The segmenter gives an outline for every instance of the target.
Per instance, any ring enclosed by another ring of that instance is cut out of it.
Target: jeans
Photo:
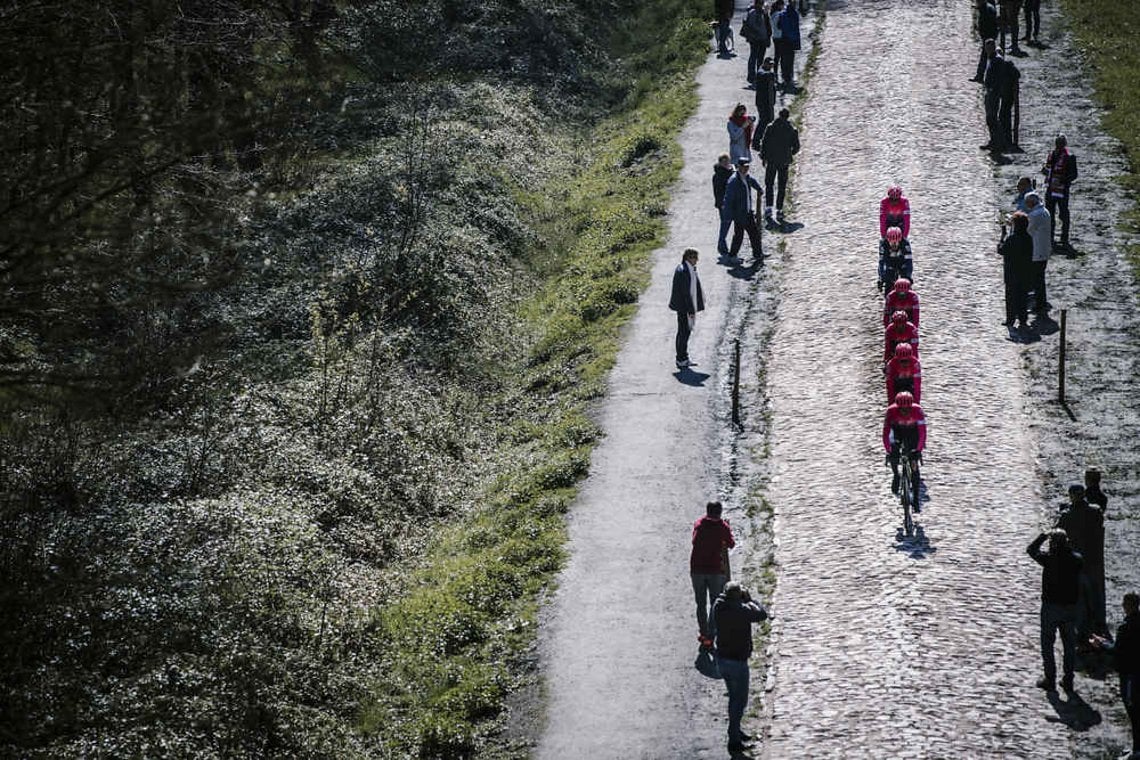
[[[1122,700],[1131,724],[1133,740],[1133,752],[1140,752],[1140,677],[1121,674],[1120,679],[1120,688]]]
[[[718,664],[721,675],[725,682],[728,694],[728,708],[729,716],[728,735],[729,743],[742,743],[743,739],[741,727],[742,717],[748,701],[750,676],[749,667],[747,661],[718,658]]]
[[[749,212],[743,220],[735,221],[733,236],[730,251],[730,256],[736,256],[740,250],[745,232],[747,232],[754,260],[758,260],[763,256],[761,234],[756,222],[755,214]]]
[[[776,184],[775,206],[777,210],[782,210],[786,194],[789,166],[785,165],[779,166],[769,161],[765,168],[765,198],[768,208],[771,208],[773,193],[774,180]]]
[[[766,43],[755,43],[749,42],[749,47],[750,51],[747,66],[747,79],[750,83],[755,81],[756,72],[759,68],[763,60],[767,45]]]
[[[732,224],[731,218],[722,217],[720,223],[717,246],[718,253],[723,254],[728,254],[727,234]]]
[[[677,311],[678,325],[675,342],[676,354],[676,362],[683,362],[688,360],[688,342],[692,329],[689,322],[689,315],[683,311]]]
[[[725,42],[731,29],[731,18],[718,21],[717,35],[718,47],[718,53],[725,55],[728,51]]]
[[[1069,241],[1070,224],[1069,203],[1069,199],[1067,195],[1063,197],[1056,197],[1051,193],[1047,193],[1045,201],[1046,208],[1049,212],[1051,216],[1050,222],[1051,226],[1051,239],[1054,238],[1057,218],[1059,215],[1061,223],[1061,231],[1060,244],[1067,245]]]
[[[1040,23],[1040,0],[1027,0],[1024,4],[1025,28],[1025,40],[1027,41],[1031,38],[1036,41],[1039,37]]]
[[[1000,149],[1005,146],[1002,139],[999,115],[1000,105],[1000,96],[997,90],[988,87],[984,99],[985,116],[989,139],[989,145],[995,149]]]
[[[1074,672],[1076,625],[1078,618],[1077,604],[1063,604],[1042,602],[1040,616],[1040,640],[1045,679],[1049,682],[1056,682],[1056,667],[1054,647],[1057,631],[1060,631],[1063,652],[1062,665],[1065,680],[1071,682]]]
[[[777,45],[778,57],[778,61],[781,77],[785,92],[789,92],[794,86],[794,66],[795,48],[792,43],[780,41],[783,43]]]
[[[695,598],[697,619],[700,633],[704,636],[709,635],[708,624],[708,610],[712,603],[722,592],[726,582],[724,574],[712,574],[692,573],[691,577]]]

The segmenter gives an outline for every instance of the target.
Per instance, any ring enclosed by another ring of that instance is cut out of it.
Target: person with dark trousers
[[[1045,175],[1046,191],[1046,207],[1051,216],[1050,233],[1051,240],[1055,238],[1055,221],[1059,215],[1061,223],[1061,233],[1059,247],[1066,250],[1071,248],[1069,241],[1070,227],[1069,202],[1071,184],[1078,176],[1076,156],[1067,148],[1067,138],[1063,133],[1055,137],[1055,148],[1048,155],[1041,171]]]
[[[1040,619],[1040,643],[1044,675],[1037,683],[1038,687],[1050,692],[1056,691],[1056,665],[1054,647],[1056,635],[1060,631],[1063,653],[1063,670],[1062,687],[1067,691],[1073,691],[1075,659],[1075,633],[1082,561],[1081,555],[1071,549],[1064,529],[1055,529],[1048,533],[1042,533],[1027,547],[1027,552],[1042,568],[1042,585]],[[1047,553],[1041,550],[1047,539],[1049,544]]]
[[[759,151],[767,125],[775,119],[775,106],[777,99],[776,74],[774,70],[774,63],[772,57],[766,57],[757,72],[755,80],[755,89],[756,121],[753,127],[753,139],[752,146],[754,150]]]
[[[1000,81],[1000,99],[998,109],[998,118],[1002,145],[1002,149],[1020,152],[1013,131],[1013,110],[1019,96],[1020,78],[1020,70],[1011,59],[1003,59],[1003,69]]]
[[[1105,598],[1104,540],[1105,536],[1103,512],[1097,507],[1090,505],[1087,500],[1085,487],[1080,484],[1071,484],[1068,489],[1069,503],[1061,512],[1056,525],[1068,534],[1070,546],[1082,555],[1081,597],[1078,612],[1078,640],[1085,641],[1091,633],[1107,634]]]
[[[999,246],[999,253],[1003,259],[1003,277],[1005,288],[1005,320],[1002,324],[1012,329],[1023,330],[1028,329],[1028,292],[1034,276],[1033,261],[1033,242],[1028,233],[1028,218],[1025,213],[1018,211],[1011,216],[1013,231]]]
[[[777,73],[784,49],[783,30],[780,24],[781,17],[785,7],[785,0],[773,0],[768,10],[772,32],[773,57],[775,61]],[[777,87],[782,89],[782,84],[777,81]]]
[[[761,201],[763,191],[758,181],[750,175],[750,161],[746,158],[739,158],[736,163],[738,171],[728,180],[721,212],[722,220],[729,219],[733,225],[733,236],[728,255],[732,263],[741,263],[738,256],[743,240],[743,235],[747,232],[754,261],[761,263],[763,255],[761,234],[756,221],[756,207],[752,199],[752,190],[756,191],[757,198],[756,205]]]
[[[729,51],[725,42],[728,34],[731,29],[731,22],[734,11],[734,4],[733,0],[714,0],[714,13],[717,23],[717,30],[718,54],[721,57],[729,57]]]
[[[742,34],[749,45],[749,56],[747,66],[747,80],[750,84],[755,82],[757,70],[765,56],[766,50],[771,41],[772,31],[770,17],[763,7],[763,0],[753,0],[753,5],[746,14],[741,28]]]
[[[975,76],[970,80],[979,83],[984,83],[984,75],[989,56],[987,52],[985,43],[990,40],[995,40],[995,50],[999,27],[999,15],[996,5],[990,0],[978,0],[977,30],[982,41],[982,47],[976,68]]]
[[[778,117],[765,131],[761,146],[760,155],[765,168],[765,220],[768,225],[773,225],[772,213],[773,185],[776,184],[776,195],[775,199],[776,221],[782,225],[784,220],[782,210],[786,195],[789,168],[794,156],[800,151],[800,144],[797,130],[789,121],[790,111],[786,108],[779,110]]]
[[[1128,760],[1140,760],[1140,595],[1134,592],[1124,594],[1122,602],[1124,620],[1118,628],[1115,642],[1100,636],[1091,637],[1090,643],[1095,647],[1110,652],[1113,656],[1115,668],[1119,675],[1120,691],[1123,703],[1130,722],[1132,735],[1132,752],[1122,757]]]
[[[1100,508],[1102,514],[1106,512],[1108,500],[1106,495],[1102,488],[1102,473],[1100,469],[1095,467],[1088,467],[1084,474],[1084,480],[1086,491],[1086,498],[1089,503],[1095,505]]]
[[[697,312],[704,310],[705,306],[703,292],[696,269],[700,252],[690,247],[684,251],[681,263],[676,267],[673,278],[669,308],[677,313],[677,330],[675,342],[676,354],[676,365],[678,369],[684,369],[694,365],[688,357],[688,342],[695,323]]]
[[[795,53],[801,49],[800,17],[795,2],[788,2],[784,10],[780,15],[778,20],[782,33],[782,45],[778,56],[783,92],[787,94],[796,94],[798,90],[795,85],[795,74],[794,67]]]
[[[988,58],[984,76],[985,93],[984,98],[985,119],[989,137],[988,142],[979,147],[995,153],[1000,152],[1005,148],[1000,119],[1000,110],[1002,95],[1005,90],[1006,69],[1004,58],[992,40],[986,40],[986,49]]]
[[[722,592],[727,579],[723,553],[736,545],[728,521],[722,518],[723,507],[721,502],[707,502],[706,513],[693,524],[691,540],[690,571],[696,604],[696,614],[699,628],[698,639],[703,648],[710,649],[713,644],[708,623],[708,610]]]
[[[1041,0],[1024,0],[1025,33],[1023,39],[1024,42],[1035,44],[1039,43],[1040,20],[1040,8]]]
[[[749,661],[753,648],[752,624],[769,619],[768,613],[759,603],[752,600],[750,594],[737,581],[731,581],[726,584],[722,594],[713,605],[710,624],[713,630],[719,671],[726,684],[728,695],[728,751],[740,753],[752,738],[742,730],[741,722],[748,701],[750,680]]]
[[[1022,53],[1018,45],[1018,19],[1020,12],[1021,0],[1000,0],[1001,18],[1001,49],[1006,51],[1006,38],[1009,37],[1009,50],[1011,54],[1017,55]]]
[[[712,187],[714,199],[714,206],[719,212],[722,207],[727,183],[733,172],[730,155],[722,152],[713,168]],[[731,224],[731,219],[721,215],[718,235],[717,250],[720,255],[728,256],[728,248],[726,240],[727,232]]]

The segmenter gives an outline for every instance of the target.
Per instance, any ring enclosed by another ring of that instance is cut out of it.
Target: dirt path
[[[742,561],[749,542],[738,496],[750,486],[736,466],[741,439],[728,433],[726,391],[731,341],[751,306],[764,297],[763,270],[718,266],[715,245],[717,215],[713,207],[710,182],[715,156],[728,150],[725,120],[737,100],[752,106],[755,93],[743,88],[747,47],[738,39],[742,55],[727,61],[712,56],[698,74],[700,105],[681,135],[685,165],[670,208],[670,242],[654,256],[652,281],[626,334],[598,420],[607,434],[593,455],[591,472],[569,515],[570,559],[542,623],[539,648],[546,695],[546,725],[536,745],[537,758],[723,758],[727,711],[722,684],[702,678],[694,668],[697,629],[688,572],[689,530],[709,499],[722,498],[741,545],[734,555]],[[702,252],[699,270],[708,308],[700,316],[690,346],[696,369],[679,376],[673,365],[674,314],[666,308],[673,271],[684,248],[692,245]]]
[[[1041,671],[1036,641],[1039,574],[1023,550],[1044,520],[1033,419],[1056,422],[1056,413],[1042,410],[1041,383],[1020,371],[1023,351],[1049,352],[1040,345],[1025,349],[1007,340],[1001,327],[1000,269],[993,257],[995,210],[1009,203],[987,156],[976,148],[985,138],[978,88],[966,82],[975,48],[970,3],[831,2],[822,52],[805,117],[804,155],[795,182],[798,217],[808,226],[791,237],[780,265],[781,299],[768,367],[774,476],[767,495],[774,506],[779,578],[773,606],[777,616],[766,756],[786,758],[809,746],[816,757],[1016,757],[1078,743],[1062,721],[1090,712],[1076,704],[1052,706],[1032,684]],[[882,348],[874,274],[877,202],[888,183],[904,185],[914,208],[913,240],[922,310],[923,404],[931,424],[924,476],[929,498],[920,520],[928,543],[900,541],[896,531],[901,519],[877,438],[885,399],[878,361]],[[1123,350],[1112,360],[1123,370],[1135,353]],[[1047,365],[1048,358],[1026,357],[1029,367]],[[1078,691],[1100,693],[1082,678]]]

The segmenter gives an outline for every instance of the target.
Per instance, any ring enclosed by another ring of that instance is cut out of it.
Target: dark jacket
[[[757,122],[753,129],[760,132],[761,126],[772,122],[775,118],[775,105],[777,97],[776,80],[776,74],[775,70],[767,71],[761,68],[757,70],[755,83],[756,91],[755,99]],[[754,136],[754,146],[756,141]]]
[[[787,4],[784,11],[779,18],[780,27],[783,33],[783,39],[785,43],[790,45],[793,50],[801,50],[800,19],[794,0],[790,0]]]
[[[786,166],[790,164],[794,155],[800,150],[798,132],[787,118],[778,118],[766,128],[761,148],[761,157],[763,161],[779,166]]]
[[[1140,615],[1133,614],[1125,618],[1124,622],[1118,627],[1116,638],[1112,646],[1115,668],[1121,675],[1134,679],[1140,679]]]
[[[998,35],[998,26],[999,16],[997,8],[992,2],[987,2],[979,9],[978,24],[978,32],[983,41],[986,39],[995,39]]]
[[[1098,488],[1088,488],[1086,491],[1086,498],[1089,503],[1098,506],[1103,515],[1107,508],[1107,496],[1104,491]]]
[[[730,600],[723,594],[715,600],[710,616],[710,625],[716,644],[718,656],[725,659],[747,661],[753,651],[751,624],[768,619],[768,613],[758,602],[739,600]]]
[[[772,31],[770,16],[761,7],[749,9],[742,24],[742,34],[749,43],[766,47],[770,44]]]
[[[710,517],[706,515],[695,521],[692,532],[692,546],[690,558],[690,573],[699,574],[723,574],[722,549],[735,547],[734,538],[727,520]]]
[[[1031,283],[1034,275],[1034,269],[1032,260],[1033,248],[1033,241],[1026,230],[1015,231],[1004,240],[999,248],[999,253],[1003,258],[1003,270],[1004,280],[1006,284],[1020,283],[1024,285]]]
[[[757,193],[757,197],[753,207],[754,212],[761,204],[763,193],[762,187],[756,179],[749,175],[742,181],[740,172],[734,172],[727,183],[721,211],[721,219],[731,219],[734,223],[743,224],[747,220],[748,212],[748,188],[754,189]]]
[[[1042,602],[1067,605],[1077,604],[1079,594],[1079,583],[1082,561],[1080,554],[1069,548],[1055,555],[1041,551],[1041,547],[1048,538],[1047,534],[1043,533],[1027,547],[1027,552],[1042,568]]]
[[[1070,546],[1081,554],[1085,564],[1100,567],[1104,565],[1104,523],[1103,516],[1099,509],[1089,506],[1087,502],[1082,501],[1063,510],[1056,525],[1065,530],[1069,538]]]
[[[714,13],[718,21],[730,20],[734,11],[734,5],[733,0],[714,0]]]
[[[714,173],[712,179],[712,186],[714,198],[714,207],[718,209],[722,208],[726,185],[733,172],[732,168],[725,168],[718,163],[714,165]]]
[[[684,260],[675,269],[669,306],[670,310],[691,314],[704,310],[705,307],[702,288],[698,276],[697,281],[697,304],[692,303],[690,288],[690,277]]]
[[[1005,61],[999,51],[994,56],[989,59],[985,71],[983,82],[986,89],[995,93],[1000,93],[1004,91],[1007,71]]]

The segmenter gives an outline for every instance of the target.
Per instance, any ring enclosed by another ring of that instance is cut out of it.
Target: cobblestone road
[[[768,496],[776,511],[777,613],[765,753],[772,758],[796,757],[806,746],[814,757],[1026,757],[1068,745],[1068,733],[1033,682],[1041,670],[1036,649],[1038,572],[1023,550],[1038,528],[1040,501],[1017,349],[996,325],[1002,314],[1000,287],[994,287],[995,210],[1003,203],[988,157],[979,151],[982,117],[977,87],[966,82],[974,49],[970,3],[882,1],[830,5],[819,64],[803,121],[805,139],[795,183],[796,217],[807,226],[790,237],[781,266],[782,294],[768,367],[774,473]],[[880,297],[874,289],[877,201],[891,182],[902,183],[912,203],[916,282],[922,298],[923,403],[931,426],[924,478],[929,499],[919,519],[928,543],[899,541],[900,510],[892,496],[878,438],[885,396],[878,360],[881,354]]]

